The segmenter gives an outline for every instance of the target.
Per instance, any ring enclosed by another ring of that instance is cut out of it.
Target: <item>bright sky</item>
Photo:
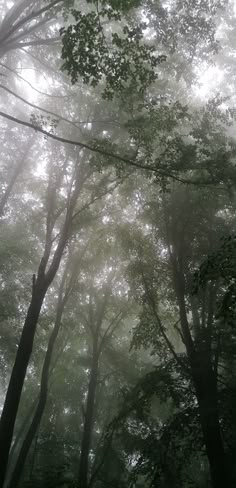
[[[6,2],[6,4],[9,10],[14,4],[14,2],[10,0]]]
[[[199,86],[194,90],[195,94],[204,100],[215,94],[219,89],[219,87],[224,77],[224,72],[221,70],[216,66],[210,66],[210,67],[203,69],[199,72]]]

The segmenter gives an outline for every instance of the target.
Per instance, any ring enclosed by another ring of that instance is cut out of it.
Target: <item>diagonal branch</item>
[[[99,347],[99,352],[98,350],[99,356],[102,351],[104,344],[107,338],[111,337],[114,331],[118,325],[119,325],[123,318],[127,309],[127,306],[123,308],[125,309],[120,310],[110,322],[101,339]]]
[[[49,114],[55,117],[59,120],[64,121],[74,126],[78,129],[77,123],[72,121],[72,120],[67,119],[64,117],[51,111],[38,106],[38,105],[32,103],[28,101],[27,100],[11,90],[7,87],[1,84],[0,83],[0,88],[6,91],[7,92],[11,95],[20,100],[27,105],[31,107],[41,111],[45,113]]]
[[[33,32],[35,36],[35,31],[39,29],[42,25],[46,25],[44,24],[52,21],[49,18],[46,22],[44,19],[37,23],[37,25],[34,25],[30,26],[27,30],[23,31],[20,31],[20,33],[16,34],[15,37],[11,38],[9,42],[9,44],[15,43],[18,41],[25,39]],[[7,44],[6,47],[7,49]]]
[[[169,339],[165,331],[165,329],[160,318],[158,313],[156,309],[156,305],[153,297],[152,292],[151,292],[143,272],[142,273],[142,277],[149,303],[151,305],[152,311],[159,327],[162,337],[163,337],[170,352],[173,356],[177,363],[181,368],[183,371],[183,365],[178,356],[175,350],[173,345]]]
[[[182,183],[196,185],[205,185],[214,184],[214,182],[206,181],[194,181],[178,177],[161,169],[158,169],[152,166],[148,166],[140,163],[121,155],[114,153],[112,153],[104,149],[94,147],[82,142],[68,139],[56,135],[46,131],[40,127],[36,126],[29,122],[22,120],[0,111],[0,116],[9,120],[17,124],[22,125],[41,133],[46,136],[61,143],[73,145],[81,148],[86,149],[92,152],[115,159],[120,162],[127,164],[136,168],[151,172],[159,176],[173,179]]]
[[[31,83],[14,70],[12,69],[8,66],[3,63],[0,62],[0,66],[1,66],[6,69],[12,73],[17,77],[26,83],[33,90],[41,95],[46,96],[52,98],[57,98],[62,99],[69,98],[73,95],[54,95],[43,92],[34,87]]]
[[[107,188],[101,193],[100,194],[93,197],[77,211],[73,214],[72,220],[73,220],[84,211],[86,210],[97,201],[101,200],[102,198],[103,197],[109,194],[112,194],[115,190],[117,188],[123,183],[126,178],[127,177],[120,179],[119,178],[115,185],[111,188]]]
[[[53,44],[59,42],[61,42],[61,38],[58,36],[57,36],[53,38],[34,40],[30,41],[15,43],[13,43],[13,42],[6,46],[5,52],[16,49],[20,49],[24,47],[35,46],[48,45]]]

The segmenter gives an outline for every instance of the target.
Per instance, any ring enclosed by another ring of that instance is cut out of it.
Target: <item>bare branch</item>
[[[34,40],[31,41],[8,44],[5,49],[4,52],[7,52],[11,50],[18,49],[26,47],[34,46],[47,45],[48,45],[61,42],[61,38],[58,36],[54,38],[53,38]]]
[[[179,366],[183,369],[183,365],[178,356],[175,350],[173,345],[167,336],[165,329],[157,311],[155,301],[151,292],[148,283],[142,271],[142,276],[143,282],[148,299],[150,305],[160,330],[162,337],[163,337],[170,352],[173,356]]]
[[[118,325],[119,325],[123,318],[125,313],[127,310],[127,306],[122,310],[120,310],[110,322],[102,337],[99,347],[99,349],[98,354],[100,355],[102,351],[103,346],[107,338],[111,337],[114,331]]]
[[[2,43],[21,27],[30,21],[38,17],[51,8],[62,2],[64,0],[54,0],[49,4],[44,7],[43,7],[37,11],[33,11],[28,15],[22,19],[17,22],[1,39],[0,37],[1,43]],[[13,20],[14,19],[10,18],[9,17],[8,22]],[[35,28],[37,28],[37,24],[36,23]],[[21,6],[21,11],[22,9],[22,4]],[[47,20],[46,18],[45,21]]]
[[[51,115],[59,120],[65,121],[65,122],[70,124],[76,127],[77,129],[77,123],[72,121],[72,120],[67,119],[64,117],[56,113],[38,106],[28,101],[27,100],[11,90],[5,86],[1,84],[0,83],[0,88],[4,90],[10,94],[11,95],[20,100],[24,103],[31,107]]]
[[[59,99],[65,98],[69,98],[73,95],[54,95],[43,92],[34,87],[31,83],[14,70],[12,69],[8,66],[2,63],[0,63],[0,67],[1,66],[6,69],[12,73],[20,79],[29,85],[33,90],[41,95],[46,96],[52,98],[61,98]]]

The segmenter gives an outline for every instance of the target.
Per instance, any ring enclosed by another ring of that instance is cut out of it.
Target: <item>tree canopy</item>
[[[223,488],[234,488],[236,481],[236,364],[236,236],[235,52],[236,9],[233,0],[13,0],[0,2],[0,126],[2,151],[0,165],[0,370],[1,398],[0,439],[0,488]]]

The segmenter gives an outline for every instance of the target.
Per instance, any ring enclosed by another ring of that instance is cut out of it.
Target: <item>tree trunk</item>
[[[212,482],[212,486],[215,488],[230,488],[229,475],[226,463],[226,458],[220,426],[218,407],[217,382],[215,373],[212,369],[209,359],[209,352],[207,351],[198,355],[198,370],[194,369],[196,365],[193,365],[193,377],[199,409],[199,414],[203,437],[209,464]]]
[[[37,323],[42,305],[47,289],[44,284],[38,283],[38,284],[33,291],[31,301],[25,321],[12,372],[4,404],[0,422],[0,457],[1,461],[0,466],[0,488],[2,488],[4,483],[7,467],[9,454],[15,422],[23,386],[27,368],[30,359]]]
[[[11,194],[14,186],[19,176],[23,170],[30,150],[32,146],[32,140],[30,139],[24,152],[23,156],[19,162],[17,164],[15,168],[8,184],[0,200],[0,219],[4,214],[5,208]]]
[[[50,337],[46,353],[42,371],[40,392],[38,404],[36,409],[31,423],[22,445],[9,483],[7,488],[16,488],[18,484],[24,468],[25,462],[33,440],[41,421],[46,404],[47,399],[48,389],[49,370],[51,362],[54,346],[58,335],[61,323],[61,320],[64,308],[64,303],[61,298],[59,293],[58,304],[54,328]]]
[[[33,415],[38,402],[38,398],[35,398],[35,399],[31,405],[20,428],[16,435],[15,439],[11,447],[8,460],[8,466],[10,466],[10,472],[11,470],[12,462],[14,459],[15,455],[15,451],[17,451],[21,440],[24,435],[24,434],[27,429],[28,425],[30,422]],[[10,477],[9,468],[6,475]]]
[[[92,365],[91,369],[86,408],[82,439],[81,447],[81,451],[79,465],[78,484],[78,488],[88,488],[88,478],[89,456],[93,426],[94,414],[94,408],[96,392],[98,376],[98,355],[96,351],[93,355]]]
[[[181,260],[177,261],[176,256],[172,255],[173,277],[175,290],[179,307],[181,328],[194,384],[198,403],[200,422],[210,470],[213,488],[230,488],[229,473],[227,472],[226,459],[220,427],[218,407],[217,380],[217,373],[213,371],[211,352],[211,344],[203,340],[201,344],[194,343],[189,326],[186,309],[185,300],[185,279],[184,274],[181,268]]]
[[[33,275],[33,284],[32,297],[23,328],[7,392],[0,422],[0,488],[3,488],[8,462],[10,448],[13,435],[14,427],[26,373],[32,350],[36,328],[41,309],[46,293],[54,278],[58,270],[61,260],[68,238],[71,226],[74,211],[78,196],[83,185],[83,180],[78,170],[75,181],[75,188],[68,205],[59,240],[47,272],[46,269],[50,255],[52,242],[52,236],[50,231],[47,232],[46,238],[44,255],[39,266],[37,280]]]
[[[10,196],[14,185],[18,177],[23,166],[23,164],[19,164],[10,181],[0,201],[0,217],[2,217],[4,213],[6,205]]]

